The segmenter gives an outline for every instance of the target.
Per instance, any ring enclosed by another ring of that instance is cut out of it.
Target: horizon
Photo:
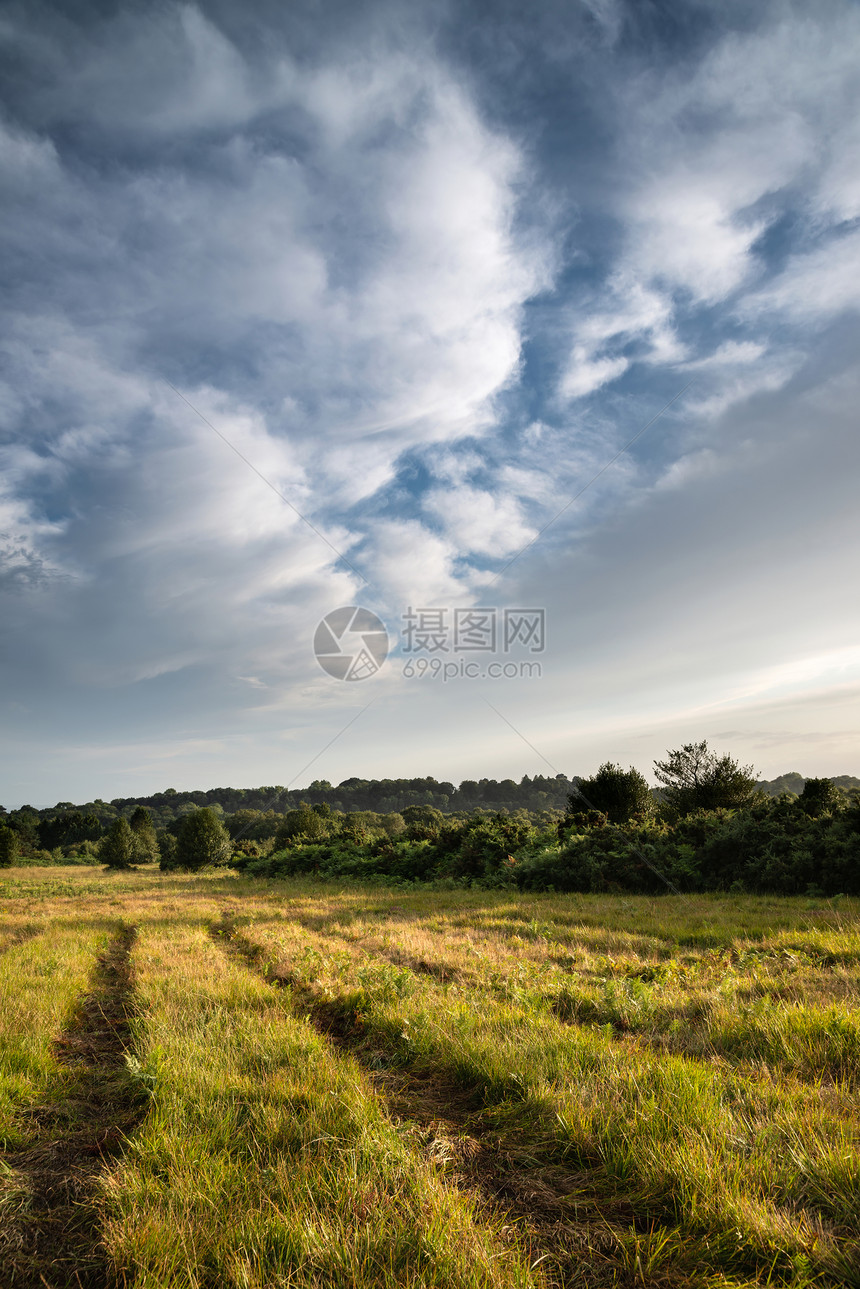
[[[108,799],[96,796],[83,801],[69,802],[64,799],[52,804],[39,804],[32,802],[24,802],[11,806],[0,803],[8,812],[28,808],[39,811],[57,809],[60,805],[76,809],[84,805],[100,802],[106,805],[111,805],[118,801],[140,800],[173,792],[179,795],[200,792],[204,793],[231,790],[244,792],[261,791],[263,787],[274,787],[282,785],[219,785],[208,788],[175,788],[171,785],[167,788],[147,793],[132,794],[124,798]],[[314,781],[302,787],[290,786],[282,786],[282,790],[272,800],[272,805],[288,794],[301,794],[313,790]],[[757,786],[774,783],[780,779],[797,776],[805,780],[816,776],[803,775],[800,771],[790,770],[769,779],[757,778]],[[476,780],[466,778],[459,780],[438,780],[438,782],[452,782],[456,792],[460,790],[463,782],[475,781],[479,783],[488,780],[488,775]],[[840,775],[826,776],[835,780],[842,778],[857,779],[860,783],[860,777],[846,772]],[[351,780],[349,778],[338,783],[330,784],[326,791],[335,791]],[[513,781],[521,786],[523,778],[539,777],[524,774]],[[563,776],[569,781],[575,779],[583,779],[590,776],[576,775]],[[649,787],[653,789],[658,786],[649,782]],[[409,776],[415,778],[436,776]],[[372,779],[366,782],[380,781]],[[391,782],[399,782],[393,778]]]

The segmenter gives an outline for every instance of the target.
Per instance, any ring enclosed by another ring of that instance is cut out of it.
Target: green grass
[[[705,896],[683,899],[388,890],[201,876],[12,869],[0,883],[0,1126],[14,1145],[27,1113],[58,1079],[51,1046],[85,988],[96,950],[120,919],[137,927],[133,1077],[151,1093],[148,1112],[100,1177],[102,1234],[115,1274],[128,1289],[354,1285],[379,1286],[662,1285],[690,1289],[860,1285],[860,907],[857,902]]]
[[[78,925],[75,919],[55,918],[40,934],[15,942],[23,929],[20,919],[1,918],[10,943],[0,959],[0,1149],[11,1149],[28,1135],[19,1117],[22,1108],[35,1103],[63,1081],[53,1046],[85,990],[97,951],[107,942],[107,931],[93,925]],[[33,919],[23,922],[24,929],[33,930]]]
[[[335,1285],[508,1286],[537,1284],[517,1250],[475,1219],[474,1203],[444,1182],[439,1170],[415,1152],[389,1119],[355,1063],[338,1055],[290,1010],[286,1000],[217,949],[200,928],[179,926],[141,930],[137,956],[140,986],[139,1060],[154,1082],[151,1114],[129,1149],[124,1164],[105,1181],[107,1243],[116,1264],[139,1286],[258,1285]]]

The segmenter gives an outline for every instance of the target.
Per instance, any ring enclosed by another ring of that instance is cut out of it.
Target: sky
[[[846,0],[563,0],[290,0],[48,4],[27,0],[0,15],[0,257],[0,802],[9,807],[219,786],[306,785],[316,779],[431,776],[445,779],[591,773],[606,760],[650,770],[668,749],[704,738],[759,773],[860,774],[860,661],[857,480],[860,463],[860,6]],[[353,605],[368,613],[333,618],[348,675],[377,615],[389,653],[341,679],[314,656],[319,622]]]

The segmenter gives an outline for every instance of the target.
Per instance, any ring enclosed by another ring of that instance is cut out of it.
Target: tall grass
[[[107,943],[107,931],[95,926],[78,926],[73,918],[45,919],[46,931],[10,946],[0,960],[0,1149],[9,1150],[20,1144],[28,1134],[21,1112],[61,1085],[64,1077],[55,1058],[53,1045],[71,1016],[73,1008],[85,990],[98,951]]]
[[[139,986],[138,1060],[155,1088],[151,1111],[120,1167],[105,1181],[106,1241],[119,1272],[141,1287],[224,1285],[263,1286],[521,1286],[541,1284],[540,1271],[530,1273],[523,1254],[477,1218],[472,1202],[446,1184],[434,1164],[415,1153],[387,1116],[356,1064],[339,1056],[265,984],[215,948],[202,929],[178,923],[169,927],[141,927],[136,956]]]
[[[675,1251],[683,1264],[792,1282],[803,1266],[824,1284],[860,1284],[857,1250],[858,1219],[844,1226],[860,1195],[860,1145],[855,1102],[842,1091],[834,1103],[793,1079],[780,1080],[766,1065],[753,1077],[716,1063],[619,1041],[610,1027],[566,1027],[525,990],[515,1000],[473,987],[449,986],[365,955],[355,945],[344,955],[329,937],[302,930],[292,921],[253,928],[269,959],[298,981],[300,1006],[312,999],[353,1019],[365,1045],[399,1063],[476,1090],[484,1105],[484,1121],[511,1138],[527,1139],[548,1161],[561,1160],[591,1171],[591,1184],[609,1195],[623,1190],[642,1220],[655,1219],[675,1230]],[[746,1055],[761,1060],[755,1047]]]
[[[506,1223],[462,1188],[443,1155],[385,1111],[384,1080],[401,1081],[406,1114],[411,1089],[432,1088],[439,1103],[456,1095],[471,1134],[529,1179],[557,1187],[560,1241],[569,1240],[573,1267],[581,1228],[605,1228],[617,1283],[716,1288],[860,1286],[860,988],[860,907],[857,902],[700,897],[689,900],[372,889],[201,876],[12,869],[0,880],[0,1130],[14,1147],[25,1116],[61,1079],[50,1047],[86,986],[95,954],[119,919],[137,925],[134,1077],[151,1092],[149,1112],[101,1183],[103,1236],[118,1279],[130,1289],[310,1286],[511,1286],[559,1283],[552,1259],[530,1252],[528,1224]],[[219,922],[226,903],[241,935],[260,947],[255,967],[213,943],[208,927]],[[581,1283],[596,1283],[587,1240],[581,1247]],[[343,1050],[318,1032],[335,1023]]]

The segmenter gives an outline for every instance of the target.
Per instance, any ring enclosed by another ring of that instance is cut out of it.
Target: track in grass
[[[0,1230],[0,1262],[3,1285],[15,1289],[102,1289],[111,1283],[107,1261],[101,1247],[95,1200],[96,1179],[105,1162],[119,1153],[124,1139],[144,1114],[146,1098],[126,1067],[133,1002],[130,951],[136,934],[132,928],[122,925],[97,959],[89,990],[76,1007],[73,1018],[54,1045],[60,1071],[53,1096],[21,1112],[29,1131],[25,1146],[0,1156],[18,1183],[14,1218]]]
[[[642,1284],[641,1275],[618,1264],[618,1254],[631,1227],[639,1226],[633,1207],[623,1199],[594,1196],[590,1175],[548,1165],[489,1137],[480,1124],[481,1097],[477,1088],[470,1091],[439,1074],[422,1075],[388,1066],[385,1057],[364,1045],[365,1029],[353,1011],[319,997],[301,979],[267,961],[265,949],[244,935],[226,912],[211,928],[213,939],[227,952],[238,957],[274,987],[290,989],[315,1029],[339,1050],[355,1058],[383,1100],[392,1119],[414,1126],[417,1145],[444,1167],[449,1181],[472,1194],[479,1206],[512,1223],[527,1240],[533,1257],[552,1285],[593,1287]],[[649,1283],[670,1286],[676,1280],[671,1274],[653,1278]]]
[[[28,925],[20,927],[15,927],[7,931],[0,932],[0,956],[40,934],[42,928]]]

